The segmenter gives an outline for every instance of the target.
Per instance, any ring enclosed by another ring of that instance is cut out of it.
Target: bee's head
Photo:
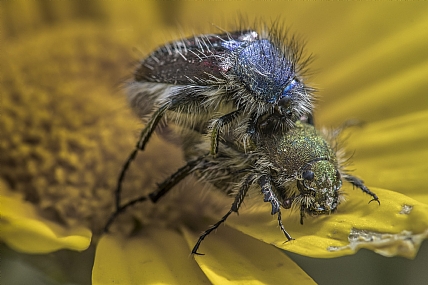
[[[309,214],[313,215],[328,214],[336,210],[338,204],[339,192],[342,182],[340,173],[333,163],[325,159],[319,159],[309,164],[302,170],[301,177],[297,182],[297,186],[300,192],[299,199],[301,210]]]

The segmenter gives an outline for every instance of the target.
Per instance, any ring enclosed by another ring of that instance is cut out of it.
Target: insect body
[[[129,101],[140,116],[148,115],[151,117],[141,137],[141,141],[138,147],[142,149],[159,121],[166,113],[176,119],[176,123],[185,127],[191,127],[198,122],[204,124],[210,121],[211,139],[211,154],[217,153],[219,132],[226,126],[238,122],[241,132],[240,137],[246,138],[248,134],[254,134],[258,117],[276,113],[281,118],[278,122],[282,129],[290,129],[298,119],[311,114],[313,97],[311,92],[314,90],[304,84],[301,72],[307,60],[301,60],[302,52],[292,40],[285,44],[285,36],[274,30],[268,32],[263,36],[252,30],[212,35],[202,35],[173,42],[159,48],[141,62],[134,75],[134,81],[130,84]]]
[[[227,219],[230,214],[238,211],[250,188],[259,187],[265,202],[270,202],[272,206],[271,215],[277,214],[279,226],[288,240],[292,239],[283,226],[281,218],[281,208],[287,209],[294,208],[299,209],[302,223],[306,214],[313,215],[329,214],[335,211],[341,200],[341,188],[343,179],[349,182],[371,196],[375,200],[379,202],[378,197],[365,186],[361,180],[346,173],[342,166],[342,156],[333,149],[336,145],[334,140],[329,141],[328,137],[319,132],[311,125],[296,121],[296,126],[289,130],[265,134],[265,124],[258,124],[259,139],[252,150],[246,152],[242,151],[243,146],[239,141],[228,139],[233,137],[233,132],[230,137],[226,135],[224,141],[220,143],[218,155],[214,157],[207,153],[207,142],[202,135],[191,130],[183,134],[184,142],[184,149],[188,163],[169,178],[159,185],[158,190],[146,196],[132,201],[120,207],[112,217],[106,227],[111,223],[116,216],[130,205],[146,200],[156,202],[181,180],[191,173],[195,173],[202,181],[210,183],[226,193],[235,195],[235,199],[229,212],[219,221],[201,235],[192,252],[196,255],[200,244],[205,237]]]
[[[274,28],[261,34],[253,30],[247,30],[221,34],[201,35],[169,43],[157,49],[140,63],[129,86],[129,102],[140,117],[148,118],[146,126],[141,133],[139,141],[123,167],[116,191],[117,209],[120,203],[121,185],[129,165],[139,150],[143,150],[151,135],[164,116],[174,119],[174,123],[185,129],[194,129],[204,133],[209,132],[211,145],[209,147],[211,154],[217,155],[220,133],[233,129],[235,138],[241,141],[245,150],[258,136],[256,124],[275,113],[274,129],[287,130],[293,127],[295,122],[303,117],[311,118],[313,98],[312,93],[313,89],[304,84],[302,74],[305,65],[309,59],[302,59],[302,52],[297,46],[294,40],[287,40],[285,35]]]

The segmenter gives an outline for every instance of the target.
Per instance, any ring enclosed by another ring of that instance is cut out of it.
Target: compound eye
[[[285,96],[281,98],[278,102],[278,105],[284,108],[286,108],[290,105],[292,100],[290,96],[286,95]],[[285,93],[285,90],[284,91]],[[283,94],[284,96],[284,93]]]
[[[290,209],[292,205],[292,200],[290,197],[289,199],[285,199],[282,204],[283,208],[288,209]]]
[[[339,171],[337,169],[336,173],[336,177],[339,181],[341,179],[341,175]]]
[[[314,178],[314,172],[310,170],[305,170],[302,174],[303,179],[310,181],[312,181]]]

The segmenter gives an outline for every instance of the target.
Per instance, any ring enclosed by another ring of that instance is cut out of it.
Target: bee
[[[338,149],[337,138],[339,131],[329,133],[317,131],[314,126],[303,122],[297,121],[294,128],[287,130],[272,132],[272,122],[277,122],[277,117],[270,120],[259,121],[256,127],[258,135],[258,139],[251,150],[243,151],[244,147],[241,142],[235,139],[233,132],[226,133],[219,145],[218,156],[209,155],[209,140],[198,132],[193,130],[183,131],[183,148],[188,163],[159,185],[158,189],[146,196],[133,200],[122,206],[111,216],[106,226],[106,230],[118,215],[131,205],[139,202],[148,200],[155,203],[172,189],[179,182],[188,175],[194,173],[201,181],[209,183],[225,193],[235,197],[230,210],[216,223],[209,228],[202,234],[192,250],[192,254],[199,254],[198,249],[205,237],[227,220],[231,213],[237,213],[249,190],[253,188],[259,188],[263,197],[263,201],[271,204],[271,215],[277,215],[278,225],[288,241],[293,239],[282,224],[281,209],[298,209],[300,213],[300,221],[302,225],[306,215],[312,216],[329,214],[335,212],[338,206],[343,199],[343,194],[341,189],[343,181],[347,181],[372,197],[372,201],[376,201],[380,204],[378,196],[367,188],[361,179],[349,174],[344,168],[344,152]]]
[[[249,133],[253,133],[256,121],[261,116],[273,113],[280,114],[283,128],[291,128],[298,119],[312,113],[313,93],[314,89],[305,85],[302,73],[310,58],[302,59],[302,51],[294,38],[288,39],[285,33],[274,27],[260,34],[253,30],[243,30],[228,33],[200,35],[168,43],[154,51],[145,59],[141,61],[129,86],[129,102],[141,117],[150,116],[140,144],[140,148],[149,138],[154,129],[165,114],[175,119],[175,123],[188,127],[195,120],[211,121],[212,138],[211,153],[217,153],[219,132],[224,127],[239,119],[243,119]]]
[[[157,126],[164,118],[172,119],[175,124],[186,129],[198,129],[208,133],[211,143],[209,148],[211,155],[217,155],[220,135],[229,129],[234,129],[237,139],[242,141],[245,149],[251,142],[250,137],[257,139],[256,126],[259,120],[264,120],[272,114],[276,114],[276,129],[287,130],[293,128],[296,121],[302,118],[312,121],[313,97],[314,88],[305,85],[303,74],[310,57],[305,58],[294,37],[288,38],[286,32],[274,26],[259,33],[253,29],[241,30],[219,34],[206,34],[174,41],[161,46],[140,62],[128,87],[128,99],[132,107],[146,124],[140,135],[138,142],[125,163],[120,174],[116,191],[117,207],[120,203],[121,185],[128,167],[139,151],[143,150]]]

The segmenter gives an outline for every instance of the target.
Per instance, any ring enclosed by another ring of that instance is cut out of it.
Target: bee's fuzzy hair
[[[275,106],[261,101],[254,96],[241,81],[239,76],[232,74],[219,72],[223,75],[205,74],[201,77],[195,75],[187,78],[188,83],[184,85],[164,82],[159,78],[154,77],[147,81],[135,80],[128,83],[128,100],[138,116],[146,122],[151,118],[155,111],[165,104],[180,101],[184,103],[168,109],[163,120],[172,122],[181,126],[192,128],[194,124],[199,124],[210,121],[210,130],[216,123],[218,118],[233,111],[236,106],[243,106],[242,113],[246,114],[230,126],[237,130],[238,137],[246,146],[248,142],[248,136],[246,128],[248,124],[248,114],[255,114],[259,116],[274,113]],[[257,40],[266,39],[270,40],[274,46],[284,57],[278,58],[279,62],[283,61],[291,64],[296,76],[302,80],[306,80],[307,66],[313,57],[305,55],[302,42],[285,29],[280,21],[275,21],[270,24],[256,20],[249,26],[246,20],[240,19],[236,30],[248,37],[257,37]],[[151,66],[162,60],[162,53],[175,54],[180,58],[193,54],[202,60],[210,56],[216,57],[222,63],[219,65],[229,65],[234,63],[228,61],[234,58],[233,52],[227,54],[216,54],[210,51],[213,37],[220,39],[219,35],[211,34],[202,34],[187,38],[183,38],[166,44],[148,56],[146,60],[141,61],[140,66],[146,65],[150,70]],[[304,85],[302,89],[298,89],[293,105],[293,112],[296,116],[293,120],[311,112],[315,101],[314,88]],[[287,120],[279,127],[286,129],[293,128],[292,120]],[[187,48],[188,40],[192,40],[197,47]],[[234,40],[230,33],[225,33],[230,40]],[[162,47],[165,51],[161,52]]]

